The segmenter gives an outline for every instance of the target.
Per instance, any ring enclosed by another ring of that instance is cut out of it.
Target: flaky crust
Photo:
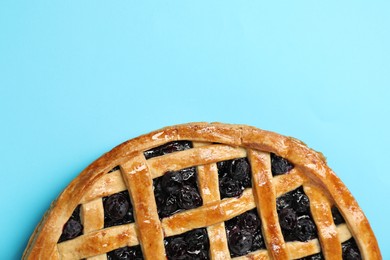
[[[348,189],[327,165],[323,155],[309,148],[303,143],[290,137],[244,125],[233,125],[217,123],[191,123],[167,127],[141,136],[123,143],[97,159],[75,178],[53,203],[33,233],[23,255],[23,259],[62,259],[65,254],[57,243],[62,231],[63,224],[68,220],[76,206],[85,201],[92,201],[98,189],[101,195],[107,190],[107,194],[113,193],[109,189],[120,190],[124,188],[111,185],[106,173],[116,166],[121,165],[121,171],[125,171],[125,184],[134,193],[131,200],[138,200],[137,194],[142,194],[151,184],[148,180],[163,174],[165,170],[173,170],[164,167],[163,159],[151,160],[147,166],[154,170],[144,172],[151,175],[144,180],[136,180],[144,177],[134,177],[132,171],[146,167],[144,162],[138,158],[141,152],[174,140],[188,140],[199,143],[197,150],[204,166],[199,166],[198,171],[213,171],[212,166],[213,160],[208,158],[202,148],[202,143],[224,145],[214,153],[219,153],[226,159],[227,154],[232,154],[232,158],[247,156],[252,164],[265,165],[269,164],[265,158],[264,153],[274,153],[287,159],[296,166],[289,179],[281,177],[275,180],[275,186],[261,185],[271,177],[270,173],[264,172],[255,173],[253,194],[260,193],[269,195],[273,204],[276,197],[283,193],[283,187],[290,185],[295,181],[305,179],[305,191],[314,203],[312,214],[321,216],[321,209],[326,208],[322,203],[331,203],[336,204],[347,223],[347,228],[356,241],[364,259],[381,259],[380,251],[375,237],[367,219]],[[197,227],[208,227],[208,232],[218,234],[225,217],[231,217],[222,214],[203,220],[201,211],[191,210],[185,213],[179,213],[160,222],[147,208],[135,205],[139,219],[146,215],[162,231],[157,233],[148,227],[137,235],[139,228],[133,224],[112,228],[113,234],[121,234],[120,238],[116,238],[108,246],[114,248],[119,245],[134,245],[145,242],[145,246],[156,248],[147,256],[151,259],[160,259],[164,249],[161,240],[164,231],[165,235],[173,234]],[[248,197],[245,192],[240,198],[241,202],[230,199],[223,200],[225,204],[217,203],[220,194],[212,194],[203,201],[210,203],[200,209],[206,211],[214,205],[220,211],[230,205],[242,205],[236,209],[243,212],[260,204],[271,203],[264,200],[264,196]],[[266,252],[259,252],[251,257],[259,259],[285,259],[296,256],[292,253],[297,243],[284,243],[279,229],[266,231],[275,234],[271,240],[266,238],[267,248],[277,245],[282,247],[280,251]],[[338,231],[343,227],[325,226],[330,235],[328,247],[342,236]],[[260,212],[263,223],[270,223],[265,227],[275,227],[275,212],[265,212]],[[211,244],[222,252],[228,250],[218,240]],[[181,223],[181,219],[187,223],[192,213],[194,221],[193,226]],[[304,245],[315,253],[316,242]],[[204,179],[204,185],[215,185],[215,180]],[[99,233],[89,238],[91,243],[97,243]],[[84,252],[94,254],[94,248],[83,248]],[[173,164],[180,170],[181,160],[177,159]],[[322,245],[325,234],[320,232],[319,239]],[[145,187],[136,185],[136,181],[145,182]],[[151,245],[149,236],[158,237]],[[101,226],[101,223],[92,223],[90,228]],[[316,195],[316,190],[323,190],[322,195]],[[317,196],[326,196],[328,202],[324,202],[322,198]],[[153,194],[144,195],[152,200]],[[70,258],[77,258],[77,255],[69,255]],[[92,213],[95,206],[90,203]],[[335,245],[336,250],[342,250]],[[196,161],[189,163],[196,165]],[[215,258],[222,259],[215,254]]]

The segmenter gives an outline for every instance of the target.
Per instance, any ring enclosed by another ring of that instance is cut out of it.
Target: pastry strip
[[[306,242],[295,241],[293,242],[287,242],[286,245],[288,251],[291,259],[296,259],[301,258],[315,254],[319,253],[321,251],[321,247],[318,239],[313,239]],[[271,259],[268,254],[266,250],[259,250],[244,256],[232,258],[235,260],[254,259]],[[342,243],[350,239],[351,235],[346,224],[341,224],[337,226],[337,232],[339,236]]]
[[[168,154],[161,156],[156,157],[146,160],[152,173],[152,178],[155,178],[161,176],[166,172],[170,171],[174,171],[194,166],[207,164],[230,159],[245,157],[246,153],[245,149],[241,148],[235,148],[230,146],[224,145],[215,145],[203,146],[178,152]]]
[[[103,254],[95,256],[91,257],[88,257],[87,260],[107,260],[107,256],[106,254]]]
[[[330,203],[326,197],[324,196],[319,188],[313,185],[308,184],[304,186],[304,192],[308,197],[310,201],[310,210],[315,223],[316,224],[318,233],[322,248],[322,252],[325,258],[325,259],[336,260],[342,258],[342,250],[341,245],[335,225],[333,221],[333,217],[331,211],[331,207]]]
[[[81,203],[87,202],[97,198],[108,196],[123,191],[127,189],[119,170],[106,174],[97,182],[93,188],[89,190],[83,198],[82,197]],[[274,177],[274,181],[276,190],[277,197],[302,185],[304,178],[301,172],[295,168],[287,174]],[[242,155],[236,158],[244,157],[244,154],[239,154]],[[153,174],[154,175],[158,175],[161,173]],[[235,159],[234,157],[229,159]],[[153,159],[149,159],[149,161]],[[185,160],[185,158],[182,159]]]
[[[143,254],[146,259],[165,259],[165,255],[164,238],[159,218],[157,212],[157,208],[154,196],[153,187],[153,181],[145,159],[143,155],[139,154],[124,164],[121,165],[121,171],[129,191],[130,196],[134,209],[134,214],[136,223],[138,238],[140,241],[141,247]]]
[[[92,232],[58,244],[58,249],[61,259],[80,259],[89,257],[105,253],[121,247],[128,246],[133,246],[139,244],[136,233],[135,224],[133,223],[108,228]]]
[[[198,181],[201,197],[202,195],[203,203],[206,205],[211,202],[220,200],[219,186],[218,177],[218,172],[217,165],[214,163],[198,167]],[[210,250],[209,250],[211,259],[217,260],[218,259],[224,259],[229,258],[230,254],[228,249],[226,233],[224,222],[221,222],[208,227],[207,226],[208,237],[209,235]]]
[[[325,189],[321,191],[331,204],[338,207],[347,224],[337,225],[337,236],[341,243],[353,237],[358,245],[363,259],[382,259],[377,242],[368,222],[359,206],[343,183],[326,164],[325,158],[296,139],[279,135],[275,133],[241,125],[195,123],[164,128],[128,141],[118,146],[98,159],[84,170],[65,190],[54,203],[35,230],[22,258],[27,259],[102,258],[106,252],[125,246],[139,245],[138,235],[141,239],[144,234],[137,234],[136,227],[143,223],[128,224],[92,231],[98,224],[93,221],[84,220],[87,232],[80,236],[64,242],[58,243],[64,223],[68,220],[77,205],[84,204],[83,208],[88,207],[99,212],[95,200],[124,190],[131,186],[136,186],[125,172],[126,186],[119,171],[106,173],[118,165],[126,165],[129,160],[143,166],[151,166],[149,170],[139,170],[143,175],[138,180],[147,182],[137,184],[139,190],[146,188],[146,199],[150,201],[153,190],[151,182],[153,178],[160,176],[167,171],[194,166],[209,165],[222,160],[245,157],[246,149],[254,149],[268,153],[272,152],[290,161],[295,167],[290,173],[272,178],[267,174],[264,179],[275,186],[264,186],[270,190],[274,189],[273,197],[277,197],[302,185],[307,186],[320,184]],[[181,212],[163,220],[163,224],[152,232],[164,229],[171,235],[179,234],[194,228],[221,224],[225,221],[255,207],[255,200],[252,193],[264,188],[260,186],[254,190],[248,188],[241,197],[212,201],[199,208]],[[201,141],[215,144],[207,146],[211,149],[207,152],[205,146],[198,146],[192,149],[153,158],[146,162],[142,155],[144,151],[175,140]],[[289,257],[296,259],[320,252],[320,240],[326,235],[323,233],[319,238],[305,242],[291,242],[285,243]],[[264,259],[264,257],[274,257],[263,250],[259,250],[241,258]],[[313,209],[314,222],[320,222],[320,214],[322,211],[329,221],[329,210]],[[134,199],[130,191],[131,200],[142,201],[139,193],[133,191]],[[326,200],[318,199],[318,205],[329,207]],[[193,220],[192,228],[186,227],[185,222]],[[164,243],[160,236],[157,243]],[[260,206],[259,200],[256,195],[256,203]],[[155,172],[160,165],[164,168]],[[136,214],[136,220],[143,217]],[[260,213],[269,210],[259,209]],[[158,224],[156,218],[150,218]],[[147,243],[147,238],[140,241]],[[310,195],[312,201],[317,199]],[[133,155],[138,158],[134,162]],[[179,221],[173,225],[174,219]],[[173,167],[165,166],[172,163]],[[265,170],[260,167],[259,172]],[[152,203],[155,208],[154,197]],[[143,211],[138,208],[138,213]]]
[[[83,226],[83,233],[86,234],[93,231],[101,229],[104,227],[104,212],[103,203],[101,198],[99,198],[84,204],[82,204],[81,209],[81,219]]]
[[[280,175],[274,177],[272,181],[274,183],[275,189],[276,197],[278,197],[292,190],[294,190],[302,185],[305,179],[305,178],[300,170],[296,168],[291,169],[288,173]]]
[[[83,203],[96,199],[96,198],[108,196],[113,194],[116,193],[126,190],[126,186],[121,175],[120,169],[112,172],[103,175],[95,184],[93,188],[88,191],[83,197],[80,202]]]
[[[276,200],[275,189],[272,178],[271,167],[270,154],[268,153],[251,150],[248,151],[248,156],[252,169],[252,178],[254,199],[257,205],[258,212],[262,222],[262,227],[264,238],[267,248],[271,253],[274,259],[289,259],[289,257],[279,223],[276,208]]]
[[[166,236],[170,236],[183,233],[192,229],[204,227],[223,222],[254,208],[256,206],[253,199],[252,189],[245,189],[241,197],[224,199],[220,201],[215,201],[197,208],[190,210],[178,213],[162,220],[163,229]],[[187,224],[191,222],[191,225]]]

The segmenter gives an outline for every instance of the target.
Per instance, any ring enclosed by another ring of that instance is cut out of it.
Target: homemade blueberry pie
[[[165,128],[123,143],[93,162],[64,190],[45,215],[31,237],[23,256],[24,259],[153,259],[364,259],[382,259],[378,245],[368,221],[349,191],[329,167],[321,154],[312,150],[296,139],[247,126],[215,123],[193,123]]]

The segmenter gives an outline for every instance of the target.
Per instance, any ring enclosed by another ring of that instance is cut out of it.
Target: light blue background
[[[280,1],[268,4],[257,1],[37,1],[15,1],[1,0],[0,5],[0,152],[1,180],[0,259],[19,259],[29,237],[50,203],[78,173],[100,155],[123,141],[168,125],[194,121],[215,121],[247,124],[299,138],[327,156],[329,164],[349,188],[367,215],[379,241],[384,259],[390,259],[389,219],[390,177],[389,173],[390,51],[390,1]]]

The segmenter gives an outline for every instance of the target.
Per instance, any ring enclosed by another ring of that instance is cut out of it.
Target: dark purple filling
[[[192,146],[192,142],[188,141],[173,141],[160,146],[149,150],[144,152],[144,155],[146,159],[148,159],[166,154],[185,150],[190,149],[194,146]]]
[[[127,190],[122,192],[116,193],[104,198],[103,197],[104,216],[104,227],[108,227],[120,225],[134,222],[133,209],[130,200],[129,195]]]
[[[285,194],[277,198],[277,210],[278,212],[283,209],[286,208],[291,208],[297,213],[300,215],[306,215],[310,214],[310,204],[309,200],[307,196],[304,192],[302,186]]]
[[[261,231],[261,222],[256,209],[246,212],[225,222],[225,226],[228,242],[229,249],[231,257],[241,256],[259,249],[265,248],[264,240]]]
[[[220,193],[221,199],[225,198],[236,197],[241,196],[245,188],[251,187],[251,168],[247,158],[240,158],[238,159],[230,160],[219,162],[217,163],[218,171],[219,183]]]
[[[292,169],[294,168],[293,164],[291,163],[287,160],[283,158],[272,153],[271,154],[271,169],[273,176],[279,175],[287,173]]]
[[[72,239],[81,235],[82,235],[83,229],[83,225],[81,224],[80,215],[80,206],[82,205],[78,205],[67,222],[65,224],[63,227],[63,231],[59,239],[58,243],[68,240]]]
[[[334,208],[333,206],[331,210],[332,212],[333,218],[335,225],[339,225],[340,224],[345,223],[345,221],[343,217],[336,206],[334,206]]]
[[[110,260],[139,260],[144,259],[143,256],[140,246],[135,246],[131,247],[124,247],[116,249],[107,253],[107,259]]]
[[[114,172],[115,171],[120,170],[120,166],[118,166],[120,165],[116,166],[109,171],[108,173]]]
[[[362,259],[361,256],[361,255],[355,240],[352,238],[346,241],[347,242],[342,243],[342,254],[343,260],[358,260]]]
[[[284,237],[286,241],[300,241],[304,242],[317,237],[317,230],[313,220],[310,213],[310,203],[308,198],[304,192],[302,187],[300,187],[283,195],[277,198],[277,210],[280,224]]]
[[[175,236],[165,238],[164,242],[167,256],[168,259],[209,259],[209,241],[206,229],[204,227],[199,229],[195,229],[191,231]]]
[[[173,215],[173,214],[181,211],[195,208],[201,206],[203,202],[198,190],[197,181],[197,173],[195,166],[181,170],[168,172],[162,176],[153,180],[154,188],[154,193],[156,201],[159,218],[164,218]]]
[[[317,254],[312,255],[302,258],[296,260],[321,260],[325,259],[322,254],[323,253],[319,253]]]
[[[360,252],[354,239],[352,238],[347,241],[343,243],[342,244],[342,259],[345,260],[360,260],[361,258]],[[325,259],[321,253],[320,253],[298,259],[299,260],[321,260]]]

